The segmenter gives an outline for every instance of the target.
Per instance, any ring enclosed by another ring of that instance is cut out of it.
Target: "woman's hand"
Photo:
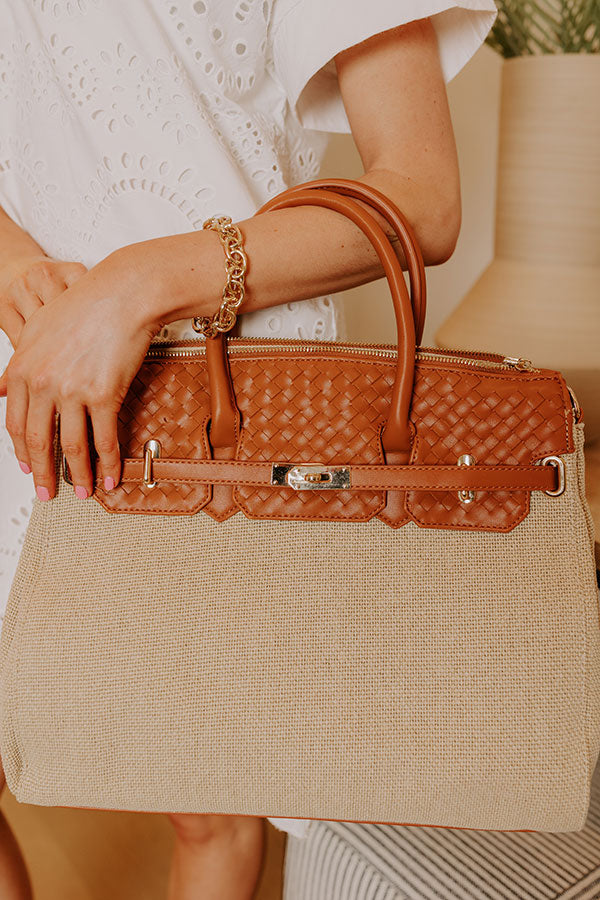
[[[0,329],[6,333],[13,347],[16,348],[25,323],[39,307],[52,301],[80,278],[88,269],[81,263],[56,260],[42,254],[21,256],[12,259],[0,267]]]
[[[61,292],[56,290],[50,304],[33,307],[34,297],[22,312],[23,321],[18,336],[18,344],[0,383],[0,394],[7,394],[6,424],[22,469],[31,468],[38,497],[45,501],[56,495],[53,446],[56,411],[60,414],[60,439],[70,469],[76,494],[82,498],[92,495],[93,487],[87,432],[87,414],[91,420],[94,442],[106,488],[111,489],[120,479],[120,460],[117,430],[117,415],[129,387],[143,360],[153,334],[160,328],[160,322],[152,321],[147,306],[157,289],[155,259],[151,258],[153,241],[127,247],[112,254]],[[40,277],[58,287],[59,277],[55,271],[51,278],[47,273]],[[63,278],[71,273],[63,271]]]

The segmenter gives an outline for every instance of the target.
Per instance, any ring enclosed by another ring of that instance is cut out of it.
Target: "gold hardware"
[[[203,228],[217,232],[223,246],[226,257],[226,283],[223,289],[221,306],[214,316],[197,316],[192,319],[192,326],[194,330],[202,334],[207,338],[215,338],[219,332],[226,332],[232,329],[236,322],[237,312],[245,297],[245,279],[248,262],[243,247],[243,236],[238,226],[233,224],[230,216],[215,216],[203,222]]]
[[[281,486],[289,486],[296,490],[335,489],[350,488],[350,471],[347,466],[335,467],[329,467],[321,463],[303,464],[275,463],[272,467],[271,484]]]
[[[397,359],[397,348],[390,345],[377,344],[364,342],[345,342],[244,336],[229,338],[228,343],[228,354],[260,353],[283,347],[300,352],[314,352],[320,354],[339,353],[376,356],[391,359]],[[453,363],[486,369],[515,369],[515,358],[492,353],[471,351],[461,351],[435,348],[421,347],[416,350],[416,359]],[[206,351],[205,341],[198,339],[186,339],[177,341],[152,341],[146,356],[151,360],[169,358],[191,358],[204,355]],[[534,368],[526,371],[538,371]]]
[[[156,485],[156,481],[153,480],[153,460],[160,457],[161,450],[161,446],[159,441],[152,439],[145,442],[144,447],[144,457],[143,478],[143,482],[146,487],[152,488]]]
[[[508,357],[504,357],[504,363],[520,371],[533,371],[534,369],[532,362],[528,359],[520,357],[510,357],[506,356]]]
[[[556,489],[544,491],[548,496],[555,497],[562,495],[564,493],[566,485],[566,478],[564,461],[559,456],[548,456],[541,460],[541,465],[553,465],[557,470],[558,484]]]
[[[475,492],[471,490],[458,490],[458,497],[461,503],[466,504],[472,503],[475,499]],[[475,464],[474,458],[469,454],[463,454],[458,458],[457,465],[460,466],[471,466]]]

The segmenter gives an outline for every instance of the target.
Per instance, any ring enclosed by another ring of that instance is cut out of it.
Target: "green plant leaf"
[[[600,53],[600,0],[497,0],[498,15],[486,42],[505,58],[527,55],[569,53]]]

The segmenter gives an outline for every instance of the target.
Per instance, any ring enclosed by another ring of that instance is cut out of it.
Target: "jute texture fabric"
[[[582,829],[588,808],[591,776],[600,748],[600,641],[597,592],[593,576],[591,522],[583,495],[583,425],[575,426],[577,451],[564,456],[568,490],[559,498],[533,492],[529,516],[509,533],[461,532],[405,526],[395,531],[380,521],[346,522],[250,520],[239,514],[221,524],[205,516],[111,515],[95,502],[78,500],[62,480],[57,499],[35,505],[8,606],[0,643],[0,749],[9,787],[21,802],[141,810],[243,814],[451,826],[479,829],[566,831]]]
[[[312,821],[307,838],[289,837],[286,846],[283,900],[447,900],[597,900],[600,896],[600,765],[593,777],[590,809],[585,826],[580,832],[568,834],[479,832],[454,829]]]

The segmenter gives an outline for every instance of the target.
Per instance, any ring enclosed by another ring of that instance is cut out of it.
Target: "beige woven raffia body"
[[[577,830],[584,824],[600,737],[600,657],[597,590],[593,578],[591,523],[583,495],[583,425],[576,425],[576,452],[564,455],[568,488],[561,498],[532,493],[530,514],[510,533],[470,533],[405,526],[395,530],[381,522],[253,521],[240,514],[220,524],[207,516],[112,515],[91,500],[82,503],[62,480],[57,500],[35,506],[9,602],[0,645],[0,733],[7,784],[21,802],[112,808],[359,820],[492,829]]]

